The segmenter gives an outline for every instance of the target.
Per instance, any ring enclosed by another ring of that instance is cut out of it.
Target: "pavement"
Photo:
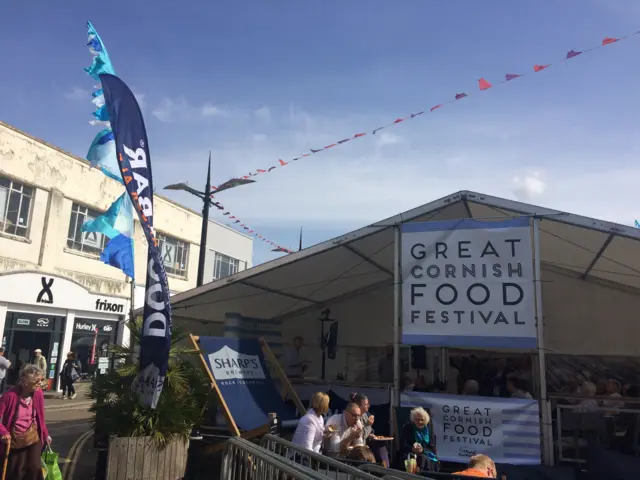
[[[63,400],[48,394],[45,400],[45,415],[48,428],[53,441],[52,449],[59,454],[59,465],[62,471],[64,480],[90,480],[94,478],[96,466],[97,454],[93,447],[93,431],[91,421],[93,415],[88,410],[92,402],[86,397],[87,388],[79,388],[77,397],[72,400]]]

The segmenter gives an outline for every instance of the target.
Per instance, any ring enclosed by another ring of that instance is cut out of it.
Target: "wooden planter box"
[[[162,450],[158,450],[151,437],[112,437],[109,442],[107,474],[105,479],[110,480],[178,480],[183,478],[185,473],[187,460],[188,442],[174,441]]]

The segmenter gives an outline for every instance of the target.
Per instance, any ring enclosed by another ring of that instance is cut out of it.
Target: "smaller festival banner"
[[[402,224],[402,340],[404,344],[461,347],[515,348],[530,349],[537,346],[535,314],[533,261],[529,217],[519,217],[513,219],[497,221],[481,221],[468,219]]]
[[[541,441],[539,407],[536,400],[463,396],[411,392],[401,393],[401,407],[405,408],[423,407],[429,411],[433,424],[439,460],[446,461],[468,463],[469,457],[479,454],[486,454],[496,463],[519,465],[541,465]]]

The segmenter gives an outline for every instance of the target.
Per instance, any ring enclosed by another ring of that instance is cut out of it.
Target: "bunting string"
[[[237,181],[248,180],[260,175],[266,174],[291,164],[299,160],[315,155],[351,141],[367,136],[375,135],[380,131],[414,119],[427,113],[432,113],[461,100],[493,88],[501,86],[516,79],[536,74],[582,55],[591,53],[605,47],[640,34],[640,30],[629,34],[617,37],[605,37],[600,43],[589,48],[578,50],[571,49],[563,57],[552,63],[540,64],[534,64],[529,72],[515,73],[506,73],[503,79],[492,82],[483,77],[477,79],[477,88],[473,91],[456,93],[452,98],[436,104],[425,110],[420,110],[395,119],[391,122],[370,130],[364,130],[354,133],[323,147],[313,148],[287,161],[279,158],[277,163],[268,167],[259,168],[235,180]],[[293,251],[280,246],[260,234],[248,226],[237,217],[218,203],[218,208],[226,211],[222,214],[234,221],[232,225],[242,227],[247,233],[252,235],[274,247],[274,251],[289,253]],[[221,188],[225,183],[212,188],[211,193],[212,198]],[[640,226],[637,221],[635,226]]]
[[[463,92],[457,93],[450,99],[434,105],[427,110],[420,110],[395,119],[389,123],[370,130],[364,130],[354,133],[323,147],[313,148],[287,161],[279,158],[277,163],[268,167],[259,168],[240,178],[246,180],[256,176],[265,174],[289,165],[294,162],[328,150],[356,139],[376,134],[380,131],[419,117],[426,113],[431,113],[453,103],[493,88],[503,85],[516,79],[542,72],[552,66],[556,66],[577,57],[597,50],[640,34],[640,30],[620,37],[605,37],[598,45],[582,50],[570,50],[561,58],[553,63],[541,64],[534,64],[529,73],[507,73],[502,80],[491,82],[484,78],[477,79],[477,88],[471,92]],[[216,193],[217,187],[212,187],[212,193]]]
[[[232,227],[242,228],[245,232],[245,233],[254,237],[272,247],[272,251],[284,253],[293,253],[293,250],[283,247],[264,236],[257,231],[246,224],[239,218],[231,213],[231,212],[224,209],[224,207],[218,202],[214,204],[219,210],[225,210],[223,214],[229,221],[228,225]]]

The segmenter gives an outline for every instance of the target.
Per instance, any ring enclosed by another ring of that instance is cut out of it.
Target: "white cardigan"
[[[309,409],[305,415],[300,420],[293,436],[292,443],[303,447],[314,452],[319,453],[321,449],[323,440],[323,435],[325,427],[324,419],[322,416],[318,416],[313,409]]]

